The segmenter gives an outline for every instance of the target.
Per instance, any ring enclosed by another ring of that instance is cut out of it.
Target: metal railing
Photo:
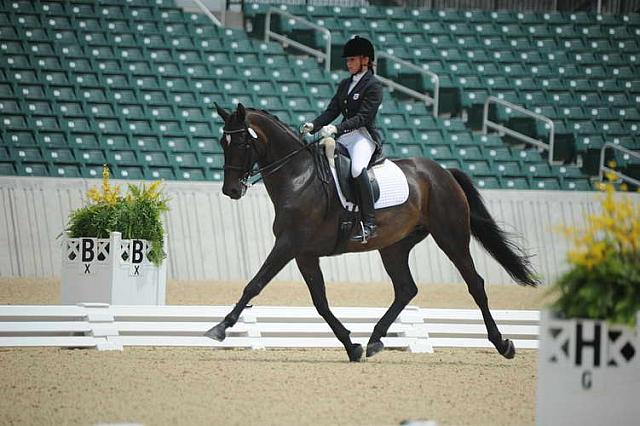
[[[416,65],[401,59],[395,56],[382,51],[377,54],[379,58],[383,58],[401,64],[404,68],[408,68],[417,72],[431,77],[430,81],[434,84],[434,96],[432,97],[425,93],[421,93],[377,74],[376,76],[382,83],[388,86],[393,90],[396,90],[403,93],[418,99],[433,107],[433,116],[437,118],[439,109],[439,96],[440,80],[437,74],[431,71],[422,68]]]
[[[636,158],[640,161],[640,153],[636,152],[612,143],[608,142],[601,148],[600,155],[599,176],[599,180],[602,182],[604,179],[604,174],[607,172],[614,172],[619,179],[623,180],[639,187],[640,187],[640,180],[633,178],[605,165],[605,154],[607,149],[609,148],[623,152],[623,153]]]
[[[221,21],[209,10],[207,6],[203,4],[200,0],[192,0],[214,24],[220,27],[224,27],[225,22],[226,18],[226,7],[223,6],[221,9]]]
[[[486,100],[484,105],[482,133],[486,135],[489,127],[502,133],[507,134],[515,138],[543,149],[549,151],[548,160],[550,164],[554,163],[553,159],[555,136],[555,129],[553,121],[547,117],[528,110],[518,105],[497,98],[493,96],[489,96]],[[520,112],[537,120],[542,121],[548,124],[550,132],[549,137],[549,141],[547,144],[542,140],[536,139],[499,124],[488,119],[489,107],[489,103],[494,103],[499,104],[516,111]]]
[[[290,46],[316,57],[319,60],[323,60],[327,71],[330,71],[331,51],[331,34],[329,30],[319,25],[313,23],[307,20],[293,15],[287,12],[271,7],[267,13],[265,24],[265,42],[269,42],[272,38],[282,43],[285,47]],[[323,34],[326,45],[325,52],[320,51],[300,43],[285,36],[274,32],[270,30],[271,22],[271,17],[274,13],[303,24]]]
[[[331,34],[329,30],[323,27],[279,9],[271,7],[267,13],[265,24],[265,34],[264,39],[266,43],[272,39],[277,40],[286,47],[290,46],[316,57],[320,60],[324,61],[325,69],[330,72],[331,66]],[[274,13],[301,23],[322,33],[326,43],[325,52],[317,50],[289,38],[284,35],[271,31],[271,17]],[[430,76],[434,86],[434,96],[432,97],[425,93],[421,93],[379,75],[376,76],[381,82],[391,88],[420,100],[433,107],[433,115],[437,117],[438,113],[440,80],[438,76],[431,71],[423,69],[416,65],[384,52],[379,52],[378,56],[400,64],[404,67],[417,71],[419,73]]]

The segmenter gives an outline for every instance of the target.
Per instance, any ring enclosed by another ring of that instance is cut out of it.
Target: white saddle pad
[[[386,159],[382,164],[374,167],[372,169],[378,183],[380,191],[380,196],[374,205],[374,209],[379,209],[399,205],[403,203],[408,199],[409,191],[408,183],[406,177],[400,168],[390,160]],[[331,168],[332,173],[340,200],[344,208],[350,211],[357,211],[358,209],[356,205],[346,200],[338,183],[337,176],[335,168]]]

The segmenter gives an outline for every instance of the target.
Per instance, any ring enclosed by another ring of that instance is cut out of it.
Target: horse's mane
[[[299,140],[299,136],[297,134],[290,126],[283,122],[275,115],[265,110],[261,109],[251,108],[247,108],[247,110],[252,112],[261,114],[267,118],[271,119],[271,120],[286,132],[293,138],[296,140]]]

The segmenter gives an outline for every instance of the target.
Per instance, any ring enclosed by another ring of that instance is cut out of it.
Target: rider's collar
[[[362,77],[366,74],[368,70],[364,70],[360,72],[352,75],[351,78],[351,82],[357,84]]]

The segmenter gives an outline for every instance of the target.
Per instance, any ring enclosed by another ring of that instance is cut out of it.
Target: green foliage
[[[599,262],[591,269],[584,266],[577,266],[561,277],[555,287],[559,297],[551,308],[566,318],[578,318],[605,319],[613,323],[634,326],[636,319],[636,314],[640,309],[640,257],[632,258],[611,255]]]
[[[563,318],[584,318],[606,320],[612,323],[634,326],[637,314],[640,310],[640,204],[634,205],[632,198],[615,197],[615,190],[613,184],[607,183],[601,187],[605,194],[601,202],[601,213],[588,216],[586,229],[564,229],[573,242],[573,247],[568,253],[568,260],[572,268],[560,278],[551,290],[557,295],[557,300],[550,307]],[[615,173],[608,179],[615,181]]]
[[[168,199],[162,196],[159,190],[160,182],[155,182],[149,186],[143,185],[139,187],[129,184],[126,196],[119,196],[119,188],[109,186],[108,171],[103,174],[103,192],[93,187],[87,194],[92,203],[71,213],[66,230],[71,238],[89,237],[98,238],[108,238],[111,232],[120,232],[123,239],[143,239],[151,242],[151,248],[148,259],[158,266],[166,256],[163,245],[164,241],[164,230],[161,219],[161,214],[168,211]]]

